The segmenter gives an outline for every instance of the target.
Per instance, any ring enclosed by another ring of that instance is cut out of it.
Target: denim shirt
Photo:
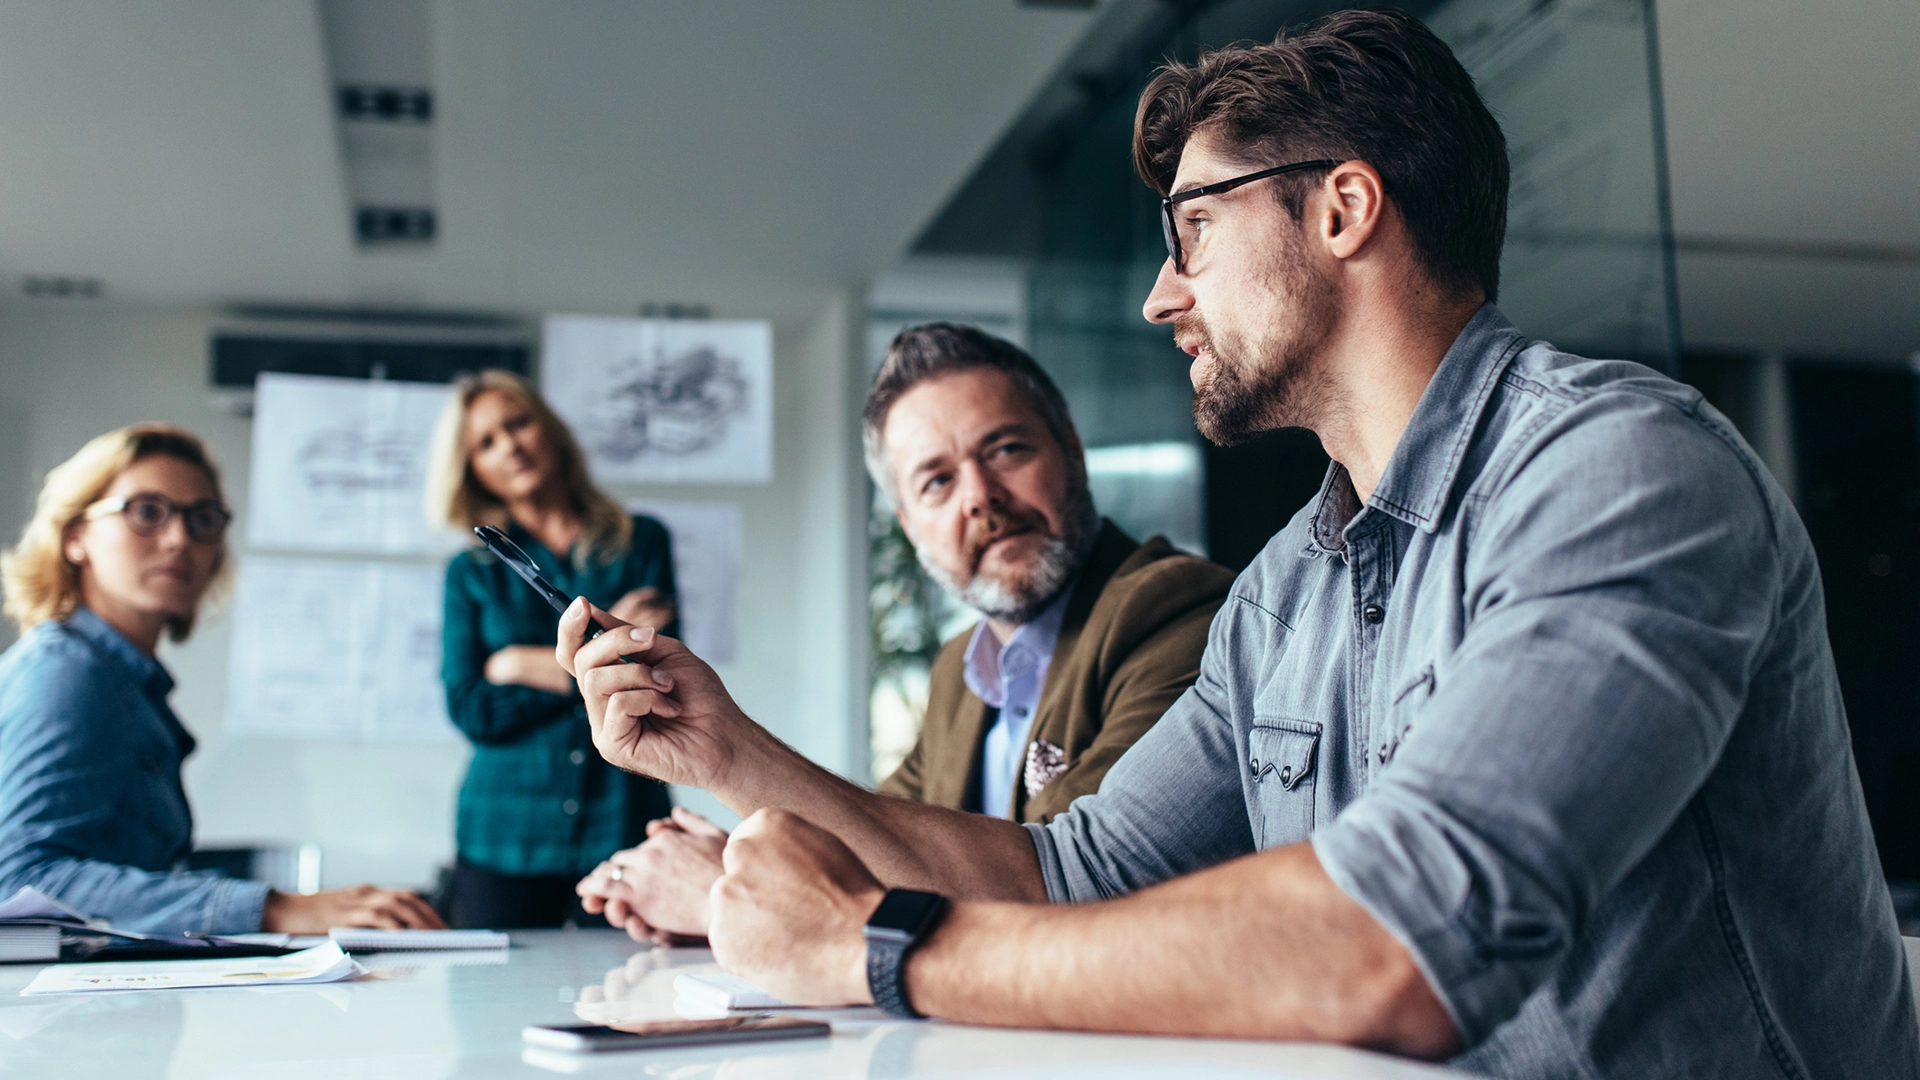
[[[1522,338],[1491,305],[1476,314],[1442,361],[1364,507],[1341,466],[1243,574],[1212,625],[1199,680],[1111,771],[1099,791],[1033,834],[1051,897],[1068,902],[1114,896],[1250,852],[1309,840],[1331,879],[1409,949],[1467,1047],[1456,1065],[1485,1075],[1537,1077],[1920,1077],[1920,1045],[1905,958],[1865,812],[1829,647],[1815,554],[1794,510],[1732,427],[1693,390],[1631,363],[1587,361]]]
[[[1066,610],[1075,582],[1069,581],[1056,598],[1032,620],[1018,627],[1003,646],[985,619],[975,626],[964,661],[963,682],[996,714],[982,744],[981,805],[983,811],[1001,817],[1012,817],[1014,785],[1023,774],[1031,729]]]
[[[91,916],[107,918],[117,928],[152,933],[258,931],[268,887],[264,883],[173,872],[191,850],[192,819],[181,777],[182,762],[196,744],[165,702],[175,683],[165,669],[84,606],[64,620],[38,623],[0,657],[0,896],[30,885]]]

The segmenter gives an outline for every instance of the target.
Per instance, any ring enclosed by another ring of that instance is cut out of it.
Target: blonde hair
[[[500,393],[532,415],[543,428],[556,459],[557,473],[569,505],[581,520],[581,543],[576,545],[575,562],[583,565],[589,557],[604,564],[626,555],[632,540],[632,519],[619,503],[598,489],[590,479],[585,456],[567,425],[554,413],[530,382],[515,373],[494,369],[461,378],[454,385],[454,395],[441,414],[434,433],[425,496],[425,511],[431,524],[451,526],[469,533],[478,525],[506,528],[510,516],[503,501],[483,485],[472,470],[464,425],[473,401],[486,392]]]
[[[81,603],[81,569],[67,559],[64,546],[71,528],[81,521],[86,510],[135,462],[154,456],[170,456],[200,469],[210,481],[216,497],[225,503],[218,466],[199,437],[183,427],[157,422],[143,422],[105,433],[91,440],[69,459],[49,471],[37,499],[35,513],[23,531],[18,544],[0,556],[0,581],[4,588],[4,614],[24,631],[48,619],[67,619]],[[216,571],[203,600],[223,594],[232,577],[229,549],[223,536],[216,562]],[[192,631],[197,612],[167,620],[168,637],[175,642],[185,641]]]

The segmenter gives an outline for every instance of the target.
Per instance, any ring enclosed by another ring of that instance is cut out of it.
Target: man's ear
[[[1066,424],[1064,449],[1070,459],[1078,462],[1083,472],[1085,471],[1084,446],[1072,421],[1068,420]]]
[[[1383,182],[1377,171],[1364,161],[1353,160],[1342,163],[1331,170],[1321,190],[1325,205],[1318,221],[1322,240],[1335,258],[1348,259],[1359,253],[1379,229],[1386,212],[1386,201]]]

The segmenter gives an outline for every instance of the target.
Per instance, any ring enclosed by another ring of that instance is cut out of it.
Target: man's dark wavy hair
[[[1231,155],[1253,169],[1319,158],[1365,161],[1378,171],[1434,283],[1458,296],[1482,288],[1488,301],[1497,300],[1500,255],[1505,235],[1509,169],[1505,138],[1470,77],[1447,46],[1417,19],[1396,9],[1345,10],[1282,32],[1271,44],[1240,44],[1203,54],[1195,64],[1171,63],[1160,70],[1142,93],[1135,121],[1134,158],[1140,176],[1163,195],[1169,194],[1183,149],[1196,133],[1220,138]],[[1273,178],[1276,195],[1297,222],[1303,215],[1306,195],[1325,174],[1312,170]]]
[[[897,495],[886,460],[883,435],[890,409],[907,392],[928,379],[980,367],[1002,372],[1040,417],[1057,443],[1065,449],[1074,437],[1067,404],[1056,384],[1028,353],[1015,344],[971,326],[949,322],[935,322],[902,329],[890,343],[886,358],[872,383],[863,412],[863,440],[865,461],[873,481],[893,501]]]

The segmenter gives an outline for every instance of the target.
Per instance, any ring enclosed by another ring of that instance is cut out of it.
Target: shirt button
[[[568,815],[573,815],[578,813],[580,807],[578,801],[573,799],[568,799],[563,802],[562,807],[563,812]]]
[[[1385,612],[1383,607],[1375,604],[1368,604],[1363,607],[1362,614],[1365,621],[1370,624],[1380,624],[1384,619]]]
[[[576,749],[570,752],[569,758],[574,765],[583,765],[586,759],[586,755],[582,749]]]
[[[1028,714],[1028,709],[1024,707],[1017,707],[1014,711],[1017,718],[1025,718]]]

